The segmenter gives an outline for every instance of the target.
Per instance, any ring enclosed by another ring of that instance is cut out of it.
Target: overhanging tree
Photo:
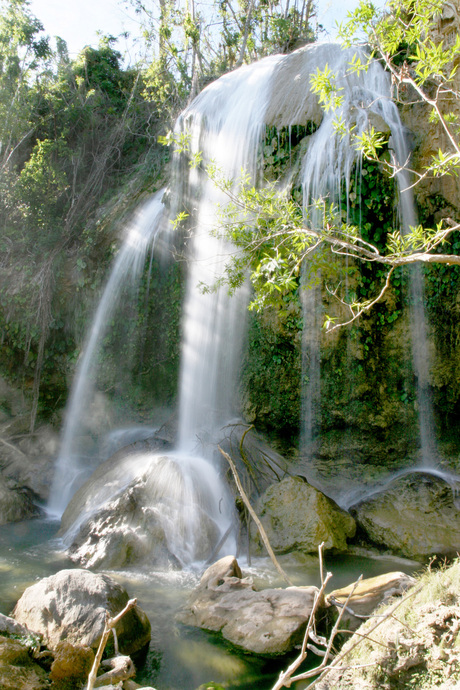
[[[281,305],[286,294],[297,289],[301,266],[309,261],[314,268],[328,263],[327,255],[351,257],[359,262],[378,264],[384,269],[379,290],[360,299],[342,298],[336,289],[330,290],[349,309],[349,315],[338,325],[331,319],[325,319],[328,330],[353,321],[383,299],[396,268],[412,264],[460,265],[460,258],[450,245],[460,229],[458,213],[447,215],[433,227],[418,226],[407,230],[398,229],[389,233],[384,247],[362,235],[360,228],[341,222],[339,210],[327,206],[327,200],[317,200],[323,212],[323,225],[321,230],[312,229],[308,223],[309,210],[300,208],[289,196],[279,194],[274,184],[257,189],[243,178],[239,193],[211,166],[209,173],[216,183],[227,191],[231,202],[223,215],[223,231],[238,247],[221,282],[227,282],[232,290],[239,287],[249,267],[255,295],[252,306],[259,310],[270,304]],[[350,71],[365,71],[373,60],[380,60],[391,74],[394,100],[405,105],[422,104],[426,109],[426,121],[438,123],[444,134],[445,146],[437,151],[423,169],[411,170],[409,160],[402,164],[411,173],[414,186],[431,177],[457,176],[460,166],[460,98],[457,69],[460,61],[460,35],[449,46],[433,31],[442,14],[444,5],[443,0],[392,0],[380,15],[370,1],[363,0],[341,28],[341,36],[347,46],[362,39],[363,31],[368,36],[369,50],[367,61],[355,56],[349,66]],[[364,157],[376,163],[392,178],[399,173],[401,164],[381,154],[386,144],[385,136],[371,128],[354,140]],[[326,109],[340,105],[341,95],[334,82],[334,75],[327,69],[312,76],[312,87]]]

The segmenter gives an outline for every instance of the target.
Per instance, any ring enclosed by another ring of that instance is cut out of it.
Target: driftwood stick
[[[279,573],[288,584],[292,586],[292,582],[277,560],[262,524],[260,520],[252,507],[248,498],[244,490],[235,466],[229,455],[218,446],[219,450],[229,464],[239,492],[251,516],[256,524],[267,551],[275,567]]]
[[[308,648],[315,653],[319,652],[317,648],[311,649],[313,646],[308,643],[308,639],[312,637],[312,631],[315,626],[315,620],[317,609],[323,600],[325,590],[332,574],[328,572],[323,578],[323,571],[321,567],[321,585],[320,589],[317,593],[314,602],[306,628],[300,652],[298,656],[285,671],[281,672],[277,681],[271,690],[280,690],[284,687],[290,687],[292,675],[299,667],[305,659],[307,655]],[[322,563],[322,550],[324,546],[324,542],[319,545],[319,555]],[[321,665],[322,666],[327,663],[328,659],[326,656]]]
[[[319,666],[311,672],[307,672],[291,678],[292,682],[309,678],[320,673],[317,678],[310,683],[309,688],[317,685],[329,672],[347,670],[350,668],[359,668],[362,666],[351,664],[345,666],[341,665],[346,657],[359,645],[367,638],[370,642],[375,641],[370,636],[384,621],[393,616],[394,611],[412,596],[420,591],[421,587],[410,591],[389,610],[386,614],[379,616],[377,622],[364,634],[356,637],[359,638],[345,651],[340,652],[329,665]],[[371,663],[361,667],[376,665]]]
[[[137,604],[137,599],[130,599],[127,603],[123,610],[111,619],[107,611],[106,614],[106,618],[104,630],[101,639],[92,668],[88,676],[88,681],[86,686],[86,690],[93,690],[98,670],[106,644],[112,630],[124,615]]]

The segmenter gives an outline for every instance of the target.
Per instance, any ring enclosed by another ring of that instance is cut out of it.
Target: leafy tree
[[[340,209],[328,207],[324,200],[318,200],[318,211],[323,214],[323,226],[320,231],[308,226],[308,210],[302,209],[288,194],[280,195],[273,184],[257,190],[243,177],[239,193],[212,167],[209,173],[230,197],[230,205],[223,217],[224,232],[231,238],[239,250],[228,265],[223,281],[228,283],[231,289],[237,288],[249,267],[255,295],[252,307],[259,309],[274,302],[281,308],[284,295],[297,289],[301,266],[306,263],[324,268],[333,265],[340,271],[337,256],[345,256],[383,267],[383,278],[377,291],[364,297],[341,298],[338,291],[333,291],[351,313],[348,323],[369,310],[384,297],[397,267],[416,263],[452,266],[460,264],[460,257],[448,245],[460,228],[460,218],[445,217],[432,228],[420,225],[407,231],[398,229],[388,233],[384,244],[364,235],[359,227],[342,223]],[[352,71],[366,70],[373,60],[382,61],[392,77],[395,100],[404,103],[421,103],[428,108],[427,121],[437,121],[445,134],[446,147],[439,150],[425,169],[413,171],[416,185],[429,176],[457,175],[460,167],[460,113],[456,107],[460,94],[456,86],[457,70],[460,54],[460,35],[448,47],[432,31],[443,10],[442,0],[392,0],[382,15],[369,0],[363,0],[341,28],[341,35],[348,46],[361,39],[364,31],[369,38],[369,54],[366,62],[355,56],[349,66]],[[397,165],[384,153],[386,146],[385,137],[371,128],[355,139],[355,144],[367,159],[373,161],[393,176],[397,173]],[[326,109],[337,106],[343,97],[336,88],[332,71],[327,67],[312,77],[312,87]],[[331,318],[326,325],[329,330],[339,326]],[[248,231],[249,219],[254,229]],[[344,127],[339,120],[336,128]]]
[[[315,12],[313,0],[303,2],[296,0],[283,4],[277,0],[218,0],[214,3],[207,4],[192,0],[182,3],[178,0],[152,0],[148,3],[137,0],[130,0],[140,17],[144,27],[144,37],[150,53],[146,56],[147,66],[145,71],[146,93],[169,117],[176,114],[187,98],[192,99],[206,82],[233,68],[267,55],[279,52],[289,52],[298,44],[314,41],[314,33],[310,24]]]
[[[148,155],[159,125],[159,113],[142,95],[144,84],[140,71],[122,68],[121,56],[110,37],[103,37],[98,48],[86,47],[74,61],[70,60],[65,43],[58,39],[56,50],[51,49],[40,22],[30,13],[27,0],[13,0],[4,4],[0,13],[0,241],[2,253],[0,269],[0,329],[3,346],[2,367],[12,376],[19,376],[32,391],[33,402],[31,428],[48,395],[65,399],[67,370],[76,348],[77,325],[74,314],[69,315],[69,277],[77,289],[97,285],[98,265],[110,257],[112,238],[107,236],[95,215],[102,203],[118,192],[130,175],[138,180],[132,191],[146,183],[147,169],[142,172],[141,159]],[[73,276],[69,276],[69,267],[75,265]],[[87,276],[93,268],[91,281]]]

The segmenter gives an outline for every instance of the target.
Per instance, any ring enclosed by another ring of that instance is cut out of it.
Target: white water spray
[[[113,268],[92,322],[77,370],[66,413],[59,454],[48,508],[51,513],[61,515],[67,505],[70,498],[89,475],[92,469],[90,457],[85,462],[84,438],[91,416],[94,412],[92,408],[96,372],[101,346],[117,307],[123,290],[129,284],[137,289],[147,254],[151,250],[155,238],[162,227],[164,209],[161,199],[163,195],[163,190],[157,194],[137,212],[126,233],[126,238],[115,261]]]
[[[179,414],[179,447],[186,452],[193,450],[199,440],[203,446],[237,412],[236,391],[246,319],[247,288],[243,288],[230,298],[226,287],[204,294],[199,285],[213,285],[221,275],[232,250],[225,241],[211,234],[219,227],[219,205],[225,205],[229,197],[206,176],[205,167],[213,161],[226,180],[233,180],[236,192],[243,171],[255,184],[257,173],[257,159],[261,140],[265,131],[265,114],[270,93],[271,75],[281,56],[275,56],[223,76],[204,90],[181,116],[177,129],[188,132],[191,138],[191,155],[201,152],[204,165],[191,171],[189,179],[189,199],[184,201],[191,209],[193,238],[185,304]]]

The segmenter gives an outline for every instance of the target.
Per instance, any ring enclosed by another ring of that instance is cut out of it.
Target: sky
[[[124,8],[122,3],[115,0],[31,0],[30,5],[31,12],[41,21],[47,34],[51,36],[59,36],[67,42],[70,56],[74,58],[85,45],[97,47],[99,40],[97,32],[118,36],[127,30],[133,34],[139,33],[139,24],[135,17],[134,12]],[[127,49],[132,51],[131,44],[121,39],[117,47],[122,53]]]
[[[69,49],[70,56],[74,57],[86,44],[97,48],[98,42],[97,31],[117,36],[128,30],[133,35],[139,32],[139,24],[133,11],[123,6],[125,4],[114,0],[31,0],[30,7],[32,12],[43,23],[46,33],[52,36],[58,35],[66,41]],[[344,20],[347,12],[357,5],[358,0],[318,0],[318,21],[325,26],[331,38],[333,39],[335,22]],[[127,62],[135,61],[135,50],[131,41],[121,39],[116,47],[123,53],[127,51]]]

